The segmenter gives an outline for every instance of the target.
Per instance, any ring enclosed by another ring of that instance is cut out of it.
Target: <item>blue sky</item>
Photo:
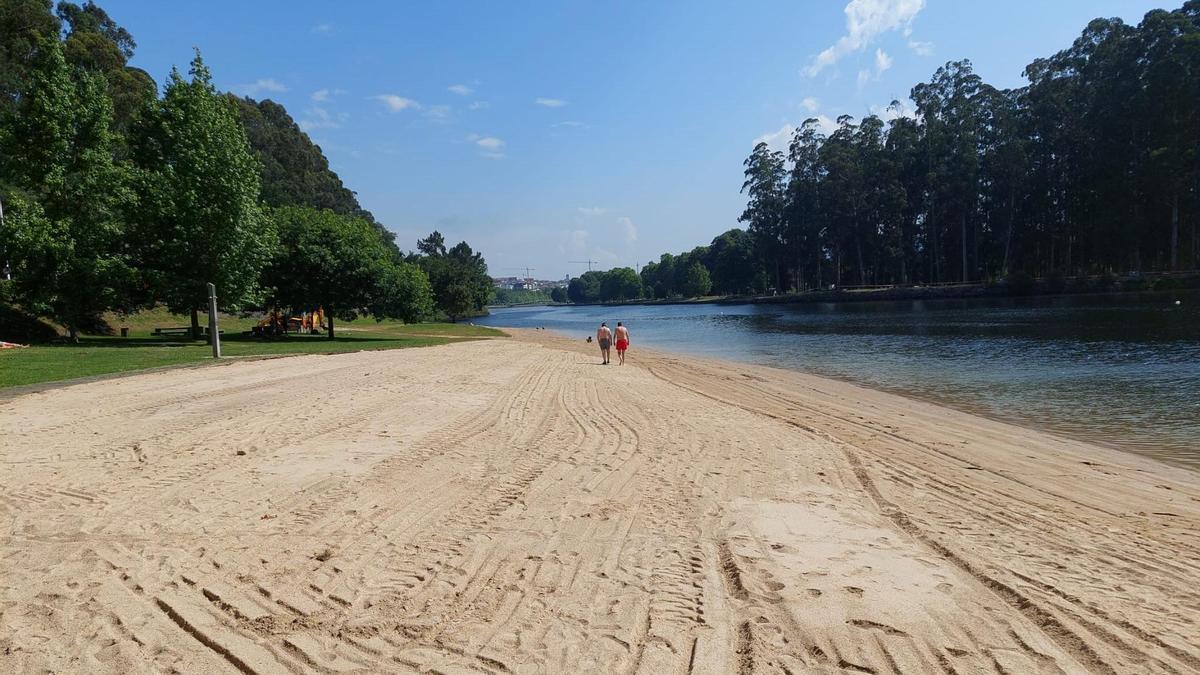
[[[323,148],[335,171],[406,249],[436,227],[452,242],[465,239],[484,254],[495,276],[517,275],[515,268],[530,266],[538,278],[558,278],[587,270],[568,261],[594,259],[603,268],[641,263],[700,244],[738,224],[742,162],[759,137],[783,144],[788,128],[811,116],[864,115],[900,98],[947,60],[970,58],[983,79],[1000,87],[1020,85],[1024,65],[1068,46],[1092,17],[1117,16],[1133,23],[1161,3],[1136,0],[1011,0],[1004,2],[933,0],[610,2],[255,2],[212,0],[202,3],[108,0],[100,3],[139,43],[133,62],[162,82],[173,64],[184,68],[199,46],[220,88],[281,102]]]

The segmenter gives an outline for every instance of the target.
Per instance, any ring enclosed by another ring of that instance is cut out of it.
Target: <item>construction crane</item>
[[[511,268],[512,267],[504,269],[518,271],[525,270],[525,280],[532,280],[531,271],[536,271],[536,268],[526,267],[521,267]]]
[[[569,263],[574,264],[588,264],[588,272],[592,271],[592,264],[599,264],[599,261],[595,261],[590,259],[583,261],[568,261]]]

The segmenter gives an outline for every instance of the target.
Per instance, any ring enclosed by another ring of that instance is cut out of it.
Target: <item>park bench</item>
[[[185,337],[190,335],[191,331],[191,327],[155,327],[152,334],[156,336],[171,337]],[[200,331],[201,336],[207,335],[209,329],[205,326],[201,326]],[[224,335],[224,330],[218,330],[218,334]]]

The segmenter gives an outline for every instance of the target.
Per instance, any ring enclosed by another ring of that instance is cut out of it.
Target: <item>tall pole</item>
[[[214,358],[220,358],[220,340],[217,313],[217,299],[215,286],[212,282],[207,284],[209,299],[209,340],[212,347],[212,353]]]
[[[2,270],[3,280],[11,280],[11,270],[8,259],[6,260]],[[0,230],[4,230],[5,226],[5,220],[2,202],[0,199]]]

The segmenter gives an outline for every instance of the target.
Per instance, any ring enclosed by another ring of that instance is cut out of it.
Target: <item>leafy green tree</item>
[[[492,297],[492,282],[487,270],[487,265],[481,254],[474,252],[466,242],[461,242],[447,250],[443,236],[435,230],[426,238],[418,241],[418,249],[423,255],[412,257],[429,276],[437,308],[453,321],[470,313],[481,311]]]
[[[370,223],[363,219],[305,207],[283,207],[273,211],[272,220],[280,241],[274,257],[263,277],[273,289],[274,300],[281,305],[297,310],[323,308],[327,318],[328,339],[335,338],[335,319],[351,321],[369,310],[377,319],[398,318],[408,321],[418,320],[429,314],[432,307],[431,292],[427,276],[412,265],[397,260],[390,248]]]
[[[708,271],[700,262],[693,262],[687,269],[686,277],[683,292],[686,297],[699,297],[707,295],[711,289],[712,285]]]
[[[121,136],[117,154],[124,154],[123,137],[131,128],[134,120],[147,104],[156,98],[157,89],[153,80],[144,70],[127,66],[127,62],[133,55],[136,44],[131,34],[117,23],[99,6],[90,0],[80,5],[64,1],[58,4],[57,13],[66,31],[63,43],[68,64],[88,70],[105,78],[114,107],[113,128]]]
[[[604,275],[598,271],[589,271],[571,280],[568,285],[568,297],[572,303],[580,304],[593,303],[600,300],[600,286]]]
[[[745,293],[753,289],[756,279],[756,272],[759,265],[755,258],[753,240],[749,233],[741,229],[735,228],[729,230],[713,239],[709,247],[712,260],[711,266],[712,290],[719,294],[726,295]]]
[[[633,269],[627,267],[613,268],[602,275],[600,286],[600,297],[604,302],[629,300],[641,297],[642,291],[641,279]]]
[[[214,90],[210,72],[197,52],[190,69],[191,81],[186,80],[174,69],[170,74],[163,99],[145,112],[138,124],[134,156],[142,171],[144,206],[137,239],[142,249],[142,264],[151,277],[158,295],[173,312],[191,312],[193,334],[199,334],[197,309],[206,305],[206,283],[216,284],[223,309],[239,309],[261,300],[258,280],[275,247],[275,233],[258,206],[259,172],[231,103]]]
[[[505,305],[546,303],[552,301],[552,292],[547,290],[517,289],[495,288],[490,303]]]
[[[399,319],[407,323],[416,323],[427,319],[434,314],[434,306],[432,289],[427,275],[416,265],[405,262],[394,255],[390,241],[380,239],[381,243],[388,253],[387,259],[379,264],[371,299],[366,308],[378,321],[387,318]]]
[[[30,75],[41,49],[50,41],[56,40],[60,29],[60,23],[51,10],[53,0],[0,0],[0,114],[12,113],[15,109],[21,92],[27,88]]]
[[[111,125],[112,110],[103,79],[86,72],[70,72],[59,41],[47,40],[37,48],[37,56],[20,93],[17,108],[0,116],[0,170],[5,182],[21,190],[11,203],[5,228],[0,234],[0,258],[12,262],[17,298],[26,310],[45,314],[67,327],[71,340],[77,339],[79,328],[95,324],[100,313],[108,310],[132,308],[137,275],[125,245],[123,219],[134,200],[128,168],[113,163]]]
[[[551,300],[556,303],[565,303],[569,300],[566,287],[556,287],[551,290]]]

